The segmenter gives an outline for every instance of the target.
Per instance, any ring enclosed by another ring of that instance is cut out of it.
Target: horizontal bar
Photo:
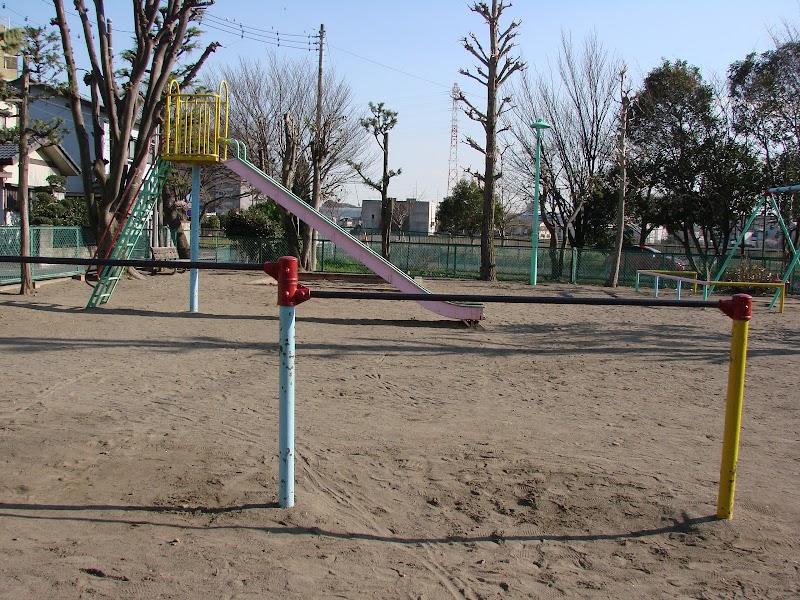
[[[435,301],[477,303],[502,303],[592,305],[613,306],[641,306],[695,308],[719,308],[721,301],[626,298],[579,298],[528,296],[502,296],[465,294],[433,294],[421,293],[409,294],[389,292],[336,291],[316,290],[312,292],[312,298],[327,299],[354,299],[408,301]],[[207,269],[249,271],[263,271],[263,264],[241,263],[224,263],[204,261],[174,260],[160,261],[128,259],[99,259],[56,257],[40,257],[0,256],[0,263],[66,264],[96,266],[125,266],[149,268]]]
[[[241,263],[177,260],[165,260],[159,261],[131,259],[111,259],[56,257],[47,257],[37,256],[31,257],[9,256],[0,256],[0,263],[58,264],[93,266],[115,266],[149,268],[198,269],[232,270],[247,271],[263,271],[264,267],[263,263]]]
[[[685,282],[699,284],[703,284],[708,283],[701,280],[688,277],[672,275],[656,271],[640,270],[636,272],[641,275],[647,275],[652,277]]]
[[[792,185],[790,186],[776,187],[772,188],[768,188],[767,193],[775,193],[792,191],[796,191],[800,190],[800,185]]]
[[[565,297],[518,296],[467,294],[432,294],[416,293],[412,294],[389,292],[343,291],[312,290],[311,299],[344,299],[430,301],[460,302],[469,303],[505,303],[528,304],[554,304],[620,306],[642,306],[665,307],[698,308],[719,308],[720,301],[627,298]]]
[[[731,281],[709,280],[702,280],[665,274],[657,271],[652,271],[640,270],[636,272],[641,275],[646,275],[671,280],[699,284],[703,285],[725,287],[723,286],[736,287],[775,288],[779,288],[785,285],[783,282],[741,282]]]

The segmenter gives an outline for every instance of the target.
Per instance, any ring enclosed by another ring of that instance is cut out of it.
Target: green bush
[[[222,227],[220,218],[216,215],[209,216],[205,216],[200,226],[205,229],[216,230],[220,230]]]
[[[59,175],[51,175],[46,178],[49,185],[35,188],[34,198],[29,216],[31,225],[82,226],[89,224],[85,201],[80,197],[58,197],[65,192],[66,177]]]
[[[283,236],[283,228],[276,209],[270,202],[254,205],[243,211],[235,210],[229,212],[225,219],[225,229],[227,236],[232,237],[277,238]]]
[[[35,200],[30,215],[30,225],[82,226],[88,224],[88,216],[83,198],[69,197],[60,200],[48,192],[38,191],[35,195]]]

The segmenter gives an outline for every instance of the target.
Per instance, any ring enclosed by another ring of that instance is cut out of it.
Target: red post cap
[[[286,256],[280,258],[277,262],[268,262],[264,264],[264,271],[278,282],[278,305],[292,307],[305,301],[311,297],[311,290],[298,282],[298,267],[296,257]]]
[[[721,311],[734,320],[745,321],[751,320],[752,316],[752,296],[745,294],[736,294],[729,300],[719,300],[719,307]]]

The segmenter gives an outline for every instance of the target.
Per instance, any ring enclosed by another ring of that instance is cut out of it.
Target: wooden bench
[[[186,259],[180,259],[176,247],[172,246],[162,247],[152,246],[151,251],[153,260],[157,261],[162,260],[169,260],[171,261],[182,260]],[[172,275],[176,272],[183,272],[187,269],[177,268],[173,268]],[[154,267],[153,272],[161,272],[161,267]]]

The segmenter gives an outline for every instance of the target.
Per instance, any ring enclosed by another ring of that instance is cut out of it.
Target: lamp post
[[[542,119],[539,119],[529,125],[534,129],[536,134],[535,178],[534,197],[534,204],[532,212],[532,249],[531,256],[530,285],[535,286],[537,282],[537,274],[539,230],[539,198],[540,176],[541,132],[552,127]]]

